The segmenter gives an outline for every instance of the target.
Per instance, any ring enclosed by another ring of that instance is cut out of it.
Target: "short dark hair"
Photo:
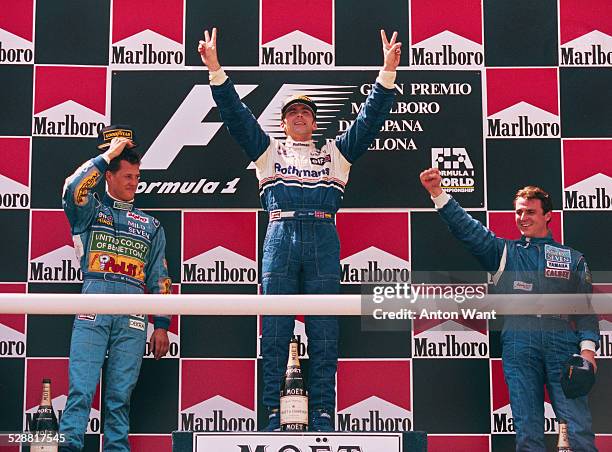
[[[515,195],[513,204],[515,207],[517,198],[534,199],[539,199],[541,203],[544,215],[545,214],[553,210],[552,200],[549,194],[541,188],[536,186],[527,186],[517,191]]]
[[[121,160],[124,160],[131,164],[141,164],[141,157],[139,153],[133,149],[128,148],[126,147],[121,153],[120,155],[111,160],[108,166],[107,171],[114,173],[119,169]]]

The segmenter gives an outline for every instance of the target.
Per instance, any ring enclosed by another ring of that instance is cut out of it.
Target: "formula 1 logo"
[[[151,145],[142,160],[141,169],[148,170],[161,170],[168,169],[184,146],[208,145],[223,124],[219,122],[203,122],[203,120],[216,105],[213,99],[210,85],[195,85]],[[326,108],[326,118],[337,116],[340,110],[336,101],[348,101],[350,95],[354,86],[320,85],[284,84],[270,101],[259,117],[258,121],[266,133],[275,138],[284,139],[285,135],[280,126],[281,106],[284,99],[296,93],[304,93],[313,99],[319,108]],[[259,85],[235,85],[236,90],[241,100],[256,89]],[[320,136],[327,128],[323,122],[314,136]]]
[[[455,192],[470,193],[475,191],[475,172],[474,167],[467,151],[465,148],[432,148],[432,152],[431,157],[432,167],[439,168],[442,179],[442,186],[449,192]]]

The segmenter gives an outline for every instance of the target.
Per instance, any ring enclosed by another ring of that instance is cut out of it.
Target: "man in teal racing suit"
[[[103,294],[142,294],[146,290],[152,293],[170,293],[171,284],[165,258],[165,237],[163,228],[155,218],[135,208],[133,202],[139,176],[140,157],[134,150],[133,132],[128,126],[114,125],[101,130],[99,140],[101,149],[108,149],[104,153],[86,162],[66,179],[63,192],[63,207],[69,221],[77,255],[83,275],[82,293]],[[106,388],[105,392],[104,451],[128,451],[129,415],[130,396],[138,378],[147,335],[147,315],[95,315],[76,315],[71,340],[69,367],[69,393],[65,409],[61,418],[60,431],[65,438],[60,451],[82,451],[93,397],[107,352],[108,360],[105,375]],[[167,333],[170,321],[170,316],[158,316],[154,318],[155,328],[151,338],[151,348],[155,358],[159,359],[167,353],[169,344]],[[91,192],[104,179],[107,184],[107,191],[101,200]]]

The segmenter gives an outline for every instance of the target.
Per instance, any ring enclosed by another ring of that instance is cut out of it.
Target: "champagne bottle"
[[[51,379],[43,379],[42,388],[42,398],[36,414],[35,414],[31,431],[34,436],[34,440],[31,444],[30,449],[31,452],[57,452],[58,448],[57,442],[58,432],[58,423],[57,418],[53,409],[51,398]]]
[[[568,422],[562,419],[559,419],[559,432],[557,448],[557,452],[572,452],[569,440],[568,431]]]
[[[289,354],[286,373],[281,383],[280,398],[280,417],[281,431],[306,431],[308,427],[308,397],[304,386],[304,382],[299,361],[298,346],[298,341],[295,336],[289,343]]]

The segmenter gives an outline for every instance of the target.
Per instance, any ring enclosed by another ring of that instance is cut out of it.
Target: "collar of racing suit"
[[[542,243],[549,243],[554,242],[554,240],[552,236],[552,233],[549,229],[547,236],[545,237],[531,237],[521,236],[521,242],[526,243],[535,243],[533,244]]]
[[[285,146],[290,148],[297,149],[299,150],[300,148],[311,149],[316,148],[315,143],[313,140],[301,141],[297,141],[288,136],[285,141]]]
[[[106,191],[102,199],[102,203],[108,206],[116,209],[130,211],[133,209],[133,205],[134,199],[128,201],[124,201],[117,199],[113,197]]]

